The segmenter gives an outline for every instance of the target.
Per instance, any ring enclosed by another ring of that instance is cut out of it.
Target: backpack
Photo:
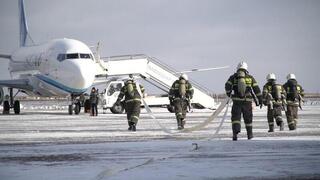
[[[281,99],[282,97],[282,86],[279,84],[274,84],[272,87],[271,94],[273,98],[277,101]]]
[[[297,85],[297,83],[292,82],[288,84],[290,85],[289,86],[288,97],[289,99],[294,100],[298,98],[299,96]]]
[[[180,97],[186,97],[186,93],[187,89],[186,81],[184,79],[180,79],[179,82],[179,93]]]
[[[245,79],[245,72],[241,71],[238,71],[237,74],[238,79],[237,83],[238,93],[240,97],[241,98],[245,97],[246,92],[247,88],[247,85]]]

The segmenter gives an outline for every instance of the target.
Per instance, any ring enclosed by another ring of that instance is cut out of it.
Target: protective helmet
[[[188,78],[187,74],[183,73],[185,74],[181,74],[180,78],[183,78],[184,80],[188,80]]]
[[[239,63],[237,67],[237,70],[241,69],[248,70],[248,66],[246,62],[243,61]]]
[[[288,74],[287,76],[287,80],[294,79],[296,79],[296,76],[293,74]]]
[[[266,79],[269,80],[276,80],[276,77],[274,73],[271,73],[267,75]]]

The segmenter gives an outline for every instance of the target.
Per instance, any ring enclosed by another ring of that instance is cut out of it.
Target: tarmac
[[[171,134],[164,132],[150,116],[142,109],[141,117],[138,124],[136,132],[127,131],[126,114],[112,114],[108,111],[103,115],[101,108],[99,116],[91,116],[82,112],[80,115],[68,115],[66,106],[52,102],[45,106],[31,102],[26,102],[19,115],[0,115],[0,175],[1,179],[107,179],[144,179],[320,179],[320,121],[320,108],[319,104],[303,106],[303,110],[299,112],[298,128],[294,131],[289,131],[284,114],[285,130],[280,132],[277,127],[274,133],[268,133],[268,126],[266,118],[266,108],[260,109],[255,107],[253,126],[254,136],[253,140],[247,140],[243,123],[239,140],[235,142],[231,140],[230,108],[219,134],[214,134],[222,118],[223,112],[206,127],[196,131],[184,133],[178,131],[174,114],[167,112],[166,108],[151,108],[155,116],[160,123],[171,131]],[[192,113],[188,113],[186,127],[194,126],[206,120],[214,112],[210,110],[202,110],[194,109]]]

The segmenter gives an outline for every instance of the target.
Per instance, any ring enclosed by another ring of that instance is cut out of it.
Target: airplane
[[[76,99],[76,97],[88,90],[93,84],[95,79],[95,58],[93,53],[87,45],[80,41],[73,39],[69,39],[65,38],[61,39],[55,39],[51,40],[46,43],[37,45],[29,45],[28,40],[32,40],[29,34],[28,29],[24,5],[24,0],[19,0],[20,42],[20,47],[10,55],[6,54],[0,54],[0,58],[10,59],[9,70],[12,80],[0,80],[0,100],[4,99],[3,87],[8,87],[9,93],[9,98],[3,101],[3,114],[9,114],[10,109],[14,109],[15,114],[20,114],[20,102],[14,99],[16,95],[21,92],[31,96],[50,97],[54,96],[63,97],[70,96],[69,113],[79,114],[80,110],[80,106]],[[13,89],[18,89],[18,93],[13,96]]]
[[[12,80],[0,80],[0,104],[3,99],[3,114],[9,114],[12,108],[15,114],[20,114],[20,101],[14,100],[17,94],[21,92],[31,96],[46,97],[70,97],[68,111],[70,115],[74,113],[79,115],[83,103],[78,97],[88,90],[91,86],[109,82],[113,75],[118,77],[112,80],[120,80],[133,72],[117,72],[118,66],[113,63],[108,68],[99,54],[99,43],[95,55],[87,45],[80,41],[72,39],[54,39],[43,44],[35,45],[29,34],[24,6],[24,0],[19,0],[20,42],[20,47],[10,55],[6,54],[0,54],[0,58],[9,59],[9,70]],[[170,82],[178,74],[204,71],[228,68],[227,66],[222,67],[199,69],[193,69],[188,71],[178,72],[172,72]],[[7,87],[9,91],[9,97],[4,99],[3,87]],[[18,89],[17,93],[13,96],[13,89]],[[130,70],[132,69],[131,65],[125,64]],[[32,41],[32,45],[29,44],[28,40]],[[167,76],[171,72],[165,72]],[[157,73],[156,76],[163,76]],[[141,74],[137,75],[144,78]],[[167,77],[161,77],[167,80]],[[122,62],[118,62],[123,65]]]

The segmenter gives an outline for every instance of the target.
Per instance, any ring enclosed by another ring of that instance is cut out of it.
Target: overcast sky
[[[91,47],[101,40],[102,46],[101,55],[106,56],[143,53],[157,58],[178,70],[184,70],[229,65],[229,69],[189,74],[190,77],[208,88],[213,92],[219,93],[224,92],[224,84],[228,78],[234,71],[239,61],[244,60],[249,64],[249,71],[256,79],[261,86],[266,82],[265,78],[268,73],[274,72],[280,83],[284,83],[286,75],[290,73],[295,73],[299,82],[307,92],[320,92],[320,1],[314,0],[220,0],[101,0],[26,0],[25,4],[30,34],[35,42],[42,43],[54,38],[72,38],[82,41]],[[18,46],[18,0],[0,0],[0,53],[12,53]],[[10,78],[7,68],[7,60],[0,59],[0,79],[6,79]]]

